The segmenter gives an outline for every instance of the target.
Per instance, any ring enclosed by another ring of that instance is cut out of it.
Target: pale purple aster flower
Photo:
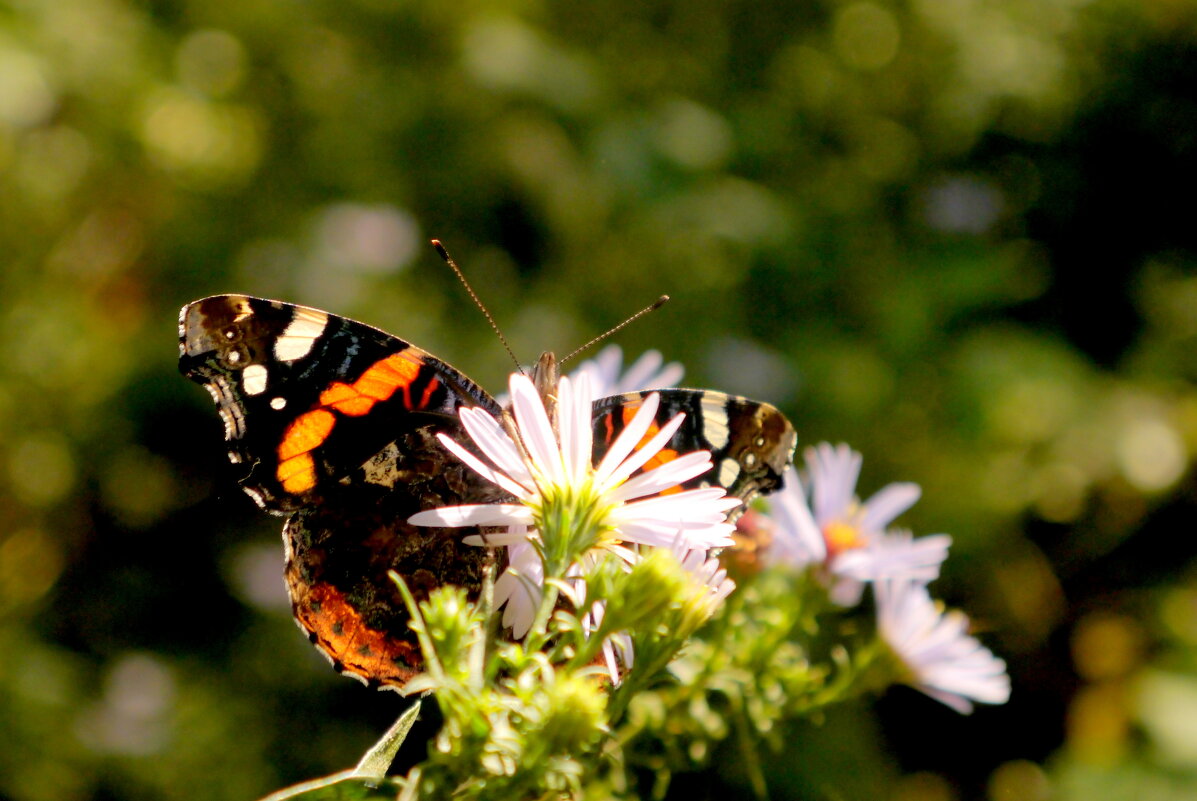
[[[843,606],[858,603],[865,582],[891,578],[909,578],[927,582],[936,578],[952,540],[944,533],[914,539],[908,532],[888,532],[885,527],[917,500],[921,490],[913,483],[890,484],[862,504],[855,494],[862,458],[845,445],[834,447],[825,443],[807,450],[805,455],[810,485],[810,502],[797,469],[790,467],[783,476],[784,487],[768,498],[770,518],[768,560],[800,568],[811,564],[823,567],[831,578],[832,599]]]
[[[883,580],[875,583],[879,635],[905,667],[908,675],[899,680],[964,714],[971,713],[974,702],[1004,704],[1010,696],[1010,680],[1004,662],[968,633],[969,621],[963,613],[956,610],[944,611],[930,596],[924,584],[910,580]]]
[[[654,350],[646,351],[623,372],[622,367],[622,350],[617,344],[605,346],[594,358],[583,361],[570,375],[576,380],[582,373],[590,374],[594,395],[600,397],[677,386],[684,375],[684,368],[677,362],[665,363],[661,352]]]

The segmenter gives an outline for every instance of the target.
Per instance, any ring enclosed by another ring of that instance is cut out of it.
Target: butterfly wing
[[[685,483],[684,487],[718,486],[747,503],[754,495],[769,493],[781,487],[783,471],[792,459],[796,443],[796,433],[788,420],[779,410],[768,404],[713,391],[682,389],[658,390],[660,398],[654,424],[644,438],[651,437],[663,425],[680,412],[685,412],[686,418],[662,451],[644,466],[644,471],[687,452],[706,450],[711,451],[713,467],[705,473]],[[596,401],[593,410],[594,457],[598,462],[652,392],[645,391],[609,397]]]
[[[447,453],[435,438],[441,432],[473,449],[455,414],[463,406],[480,406],[497,415],[499,404],[463,374],[419,348],[373,327],[315,309],[240,295],[223,295],[198,300],[183,308],[180,318],[180,370],[209,391],[223,422],[229,460],[241,470],[240,486],[267,512],[290,516],[284,528],[285,574],[296,620],[337,669],[371,684],[399,687],[421,668],[406,609],[389,572],[396,571],[419,598],[439,584],[452,583],[477,590],[490,550],[461,545],[463,530],[414,527],[405,522],[413,513],[450,504],[498,502],[507,497]]]

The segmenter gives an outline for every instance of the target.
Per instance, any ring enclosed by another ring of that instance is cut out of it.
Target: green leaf
[[[364,778],[385,776],[395,756],[418,717],[422,700],[418,697],[400,716],[395,723],[363,757],[350,775]]]
[[[261,801],[282,801],[286,799],[300,799],[306,801],[394,801],[399,791],[399,784],[393,780],[382,778],[367,778],[356,775],[354,770],[347,770],[336,774],[302,783],[276,792],[266,797]]]
[[[395,723],[363,757],[355,768],[299,784],[276,792],[261,801],[282,801],[286,799],[303,799],[307,801],[372,801],[376,799],[395,799],[399,786],[395,781],[386,778],[386,773],[410,730],[418,718],[422,699],[417,698],[400,716]]]

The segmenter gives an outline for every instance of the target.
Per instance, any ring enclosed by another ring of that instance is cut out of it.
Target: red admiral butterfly
[[[419,597],[445,582],[478,590],[490,550],[461,544],[471,530],[419,527],[406,523],[413,513],[441,506],[508,501],[507,496],[443,449],[435,437],[442,432],[475,451],[456,415],[461,406],[480,406],[497,417],[503,410],[491,396],[456,369],[414,346],[375,328],[315,309],[241,295],[220,295],[189,303],[180,314],[180,371],[210,392],[224,425],[229,461],[241,468],[240,486],[267,512],[284,516],[285,575],[295,619],[336,668],[370,685],[399,688],[421,669],[420,655],[404,604],[387,572],[396,570]],[[700,449],[710,450],[715,467],[686,486],[717,485],[743,500],[778,488],[797,439],[789,421],[771,405],[714,392],[670,388],[660,391],[659,424],[684,411],[688,416],[657,460]],[[594,403],[595,460],[599,460],[649,392],[612,396]]]

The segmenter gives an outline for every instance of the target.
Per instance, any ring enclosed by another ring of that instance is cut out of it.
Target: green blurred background
[[[616,337],[630,355],[653,346],[688,366],[687,383],[772,400],[792,417],[803,443],[846,440],[865,453],[864,493],[900,478],[920,482],[925,499],[904,519],[919,532],[950,531],[957,544],[935,592],[970,611],[984,640],[1009,661],[1015,688],[1010,705],[963,718],[903,689],[785,733],[785,755],[765,758],[776,799],[1012,800],[1197,798],[1197,490],[1191,468],[1197,449],[1197,5],[1187,0],[817,0],[767,3],[727,0],[434,3],[364,0],[0,0],[0,797],[13,800],[246,798],[349,766],[398,713],[402,700],[335,675],[291,623],[281,584],[280,525],[240,494],[224,461],[220,424],[205,393],[175,373],[177,307],[204,294],[235,290],[318,306],[383,327],[438,353],[495,390],[510,362],[426,239],[444,239],[526,362],[544,349],[569,350],[666,292],[674,302]],[[748,797],[730,746],[704,772],[677,778],[673,798]]]

